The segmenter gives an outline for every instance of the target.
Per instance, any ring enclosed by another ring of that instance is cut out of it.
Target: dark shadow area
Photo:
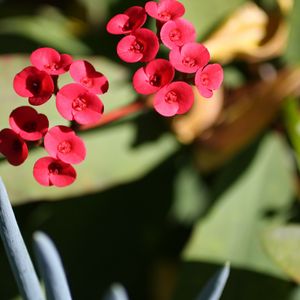
[[[219,168],[213,173],[206,177],[207,181],[211,188],[212,194],[212,200],[214,201],[230,187],[251,164],[259,147],[259,145],[263,137],[262,135],[257,138],[253,142],[227,162],[220,168]]]
[[[149,142],[153,142],[159,139],[165,133],[169,132],[168,120],[161,117],[158,113],[153,110],[149,110],[139,115],[133,120],[135,124],[136,130],[136,135],[135,139],[132,144],[132,147],[137,147],[145,143]]]
[[[288,281],[277,278],[252,271],[248,271],[232,267],[230,272],[230,276],[221,299],[224,300],[252,300],[256,299],[277,300],[288,300],[292,289],[297,287],[296,285]],[[214,264],[195,262],[190,262],[182,264],[178,285],[173,297],[172,300],[195,300],[200,291],[209,280],[221,267]]]
[[[54,241],[61,255],[73,294],[75,299],[101,299],[101,296],[112,282],[121,282],[128,290],[131,300],[151,300],[151,286],[149,282],[149,273],[154,262],[159,257],[165,256],[177,258],[190,233],[190,229],[168,221],[167,216],[173,197],[173,189],[172,184],[175,172],[174,162],[177,158],[172,157],[142,179],[132,183],[114,188],[100,193],[54,202],[42,202],[22,205],[15,208],[16,216],[27,245],[31,244],[33,231],[40,230],[46,232]],[[0,261],[0,279],[3,284],[0,287],[0,299],[7,300],[16,295],[16,288],[4,254],[1,247],[2,254]]]

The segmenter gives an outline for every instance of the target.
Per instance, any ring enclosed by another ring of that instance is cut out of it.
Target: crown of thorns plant
[[[33,167],[33,175],[37,182],[44,186],[52,186],[63,187],[69,185],[75,181],[77,174],[73,165],[82,162],[86,156],[86,149],[83,141],[74,130],[74,124],[89,125],[97,123],[102,117],[104,110],[104,105],[98,95],[106,93],[109,87],[108,80],[105,75],[95,69],[93,65],[85,60],[75,60],[68,54],[62,54],[51,48],[44,47],[37,49],[30,54],[30,66],[26,67],[15,76],[13,83],[14,91],[21,97],[28,98],[29,105],[19,107],[13,110],[9,117],[9,128],[1,129],[0,134],[0,153],[5,156],[8,162],[15,166],[22,164],[28,156],[28,148],[38,146],[43,146],[48,155],[37,160]],[[223,80],[223,71],[221,65],[215,63],[210,65],[210,52],[203,44],[196,42],[196,32],[192,23],[183,18],[185,11],[183,4],[175,0],[161,0],[158,2],[150,1],[146,3],[145,7],[133,6],[111,18],[106,27],[109,33],[123,36],[117,44],[116,51],[121,60],[128,63],[146,63],[135,71],[132,80],[133,87],[138,94],[145,95],[153,94],[153,109],[163,116],[168,117],[186,113],[190,110],[194,102],[194,93],[191,85],[195,85],[203,97],[210,98],[215,90],[219,88]],[[49,129],[49,121],[47,116],[38,112],[33,106],[37,107],[51,100],[54,97],[57,110],[64,119],[71,121],[70,126],[56,125]],[[59,87],[59,77],[68,71],[74,82]],[[156,19],[156,32],[143,27],[148,17]],[[161,43],[169,50],[169,59],[157,57]]]

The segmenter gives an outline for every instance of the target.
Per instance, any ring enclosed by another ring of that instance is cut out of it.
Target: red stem
[[[112,122],[118,120],[131,114],[140,111],[146,107],[145,103],[141,101],[136,101],[122,107],[116,109],[108,113],[103,115],[100,120],[96,123],[85,125],[80,125],[77,127],[78,131],[85,131],[91,129],[100,127]]]

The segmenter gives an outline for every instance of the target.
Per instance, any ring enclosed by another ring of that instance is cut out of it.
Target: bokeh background
[[[32,165],[38,157],[45,155],[42,149],[32,150],[29,159],[20,167],[12,167],[2,159],[0,163],[0,174],[5,183],[27,245],[31,249],[32,232],[42,229],[53,239],[61,255],[74,299],[100,299],[112,283],[119,282],[126,288],[131,300],[192,300],[215,271],[228,260],[231,264],[231,274],[222,299],[226,300],[300,300],[300,220],[299,200],[300,122],[298,102],[300,89],[300,1],[296,0],[183,0],[186,10],[185,17],[194,23],[198,34],[198,41],[204,43],[211,52],[213,60],[223,65],[225,74],[223,87],[209,100],[202,99],[196,92],[196,102],[191,112],[184,116],[168,119],[161,117],[149,107],[106,126],[80,133],[86,142],[88,153],[86,161],[77,167],[78,179],[72,186],[62,189],[40,187],[32,177]],[[101,97],[107,113],[132,103],[137,97],[131,85],[131,76],[138,66],[122,63],[115,53],[119,37],[109,35],[105,29],[106,22],[114,15],[133,5],[144,5],[146,1],[110,0],[46,0],[42,1],[0,0],[0,128],[8,127],[8,115],[15,107],[27,103],[13,92],[12,83],[14,75],[29,64],[29,54],[38,47],[47,46],[91,62],[108,77],[110,84],[109,92]],[[18,292],[2,245],[0,251],[0,300],[18,299]],[[65,123],[55,110],[54,99],[38,110],[48,115],[52,126]],[[163,58],[168,52],[162,47],[160,54]],[[149,20],[147,24],[155,30],[154,22]],[[69,80],[67,76],[60,81],[61,85]]]

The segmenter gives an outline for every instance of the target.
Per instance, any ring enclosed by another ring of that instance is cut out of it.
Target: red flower
[[[65,163],[60,160],[49,157],[44,157],[37,160],[34,165],[33,170],[33,175],[37,182],[44,186],[51,186],[53,185],[57,187],[64,187],[73,183],[76,178],[76,172],[72,165]]]
[[[88,91],[87,89],[80,85],[75,83],[71,83],[73,84],[68,84],[62,87],[59,91],[56,98],[56,106],[59,112],[65,119],[70,120],[74,120],[80,124],[90,124],[94,123],[98,121],[102,115],[104,107],[101,101],[95,94]]]
[[[34,108],[27,106],[21,106],[12,111],[9,118],[9,123],[11,128],[25,140],[31,141],[35,141],[41,139],[46,133],[48,129],[49,123],[47,117],[43,114],[39,114]]]
[[[194,96],[193,91],[190,85],[185,82],[177,81],[178,82],[173,82],[165,86],[156,93],[154,98],[154,102],[153,104],[156,111],[160,114],[167,117],[176,115],[177,114],[183,114],[187,112],[192,106],[194,101]]]
[[[22,164],[26,159],[28,155],[28,149],[27,145],[21,137],[11,129],[6,128],[0,131],[0,153],[2,153],[7,159],[9,163],[15,166]]]
[[[108,91],[108,81],[106,77],[101,73],[96,71],[93,66],[88,62],[83,60],[79,60],[74,62],[73,62],[70,67],[70,74],[73,79],[78,83],[79,83],[85,87],[91,92],[98,94],[102,94]]]
[[[148,14],[152,17],[162,22],[166,22],[170,20],[173,20],[180,17],[184,15],[185,11],[184,5],[175,0],[162,0],[158,2],[150,1],[145,4],[145,9]]]
[[[141,28],[122,38],[119,42],[117,46],[117,52],[120,58],[126,62],[132,63],[140,61],[143,62],[147,62],[155,58],[159,48],[159,42],[157,37],[154,32],[145,28]]]
[[[213,93],[213,90],[215,90],[219,88],[223,80],[223,70],[220,64],[209,64],[203,68],[198,70],[195,77],[195,84],[197,87],[200,93],[203,97],[208,98],[212,97]]]
[[[66,54],[61,54],[54,49],[52,48],[48,48],[44,47],[46,48],[38,48],[37,50],[33,51],[30,57],[30,60],[33,66],[34,66],[40,70],[44,71],[51,75],[57,75],[62,74],[68,71],[69,67],[72,62],[72,58],[70,55]]]
[[[170,49],[177,47],[180,47],[189,42],[194,42],[196,38],[196,32],[194,27],[192,23],[184,19],[180,18],[173,21],[172,20],[165,23],[162,27],[160,32],[160,36],[162,41],[164,45]]]
[[[141,68],[136,71],[133,77],[133,86],[137,93],[144,94],[150,94],[155,92],[165,85],[169,83],[173,80],[175,71],[173,67],[168,60],[162,59],[155,59],[147,64],[146,66]]]
[[[179,48],[174,48],[170,51],[169,58],[171,63],[175,68],[177,70],[186,73],[194,73],[200,68],[204,67],[208,62],[210,58],[210,54],[205,46],[199,43],[188,43]]]
[[[147,17],[146,13],[144,8],[139,6],[134,6],[129,8],[122,14],[118,14],[111,19],[108,23],[106,27],[107,31],[112,34],[127,34],[143,26],[146,21]]]
[[[75,164],[82,162],[85,158],[86,154],[86,149],[84,144],[82,140],[77,136],[73,130],[66,126],[55,126],[50,129],[45,136],[44,141],[44,146],[49,155],[53,157],[61,160],[66,163],[70,163]]]
[[[29,103],[33,105],[40,105],[44,103],[49,100],[52,95],[54,91],[54,86],[53,81],[50,75],[43,71],[41,71],[34,67],[30,66],[25,68],[15,76],[13,84],[14,89],[17,94],[22,97],[28,97]]]

